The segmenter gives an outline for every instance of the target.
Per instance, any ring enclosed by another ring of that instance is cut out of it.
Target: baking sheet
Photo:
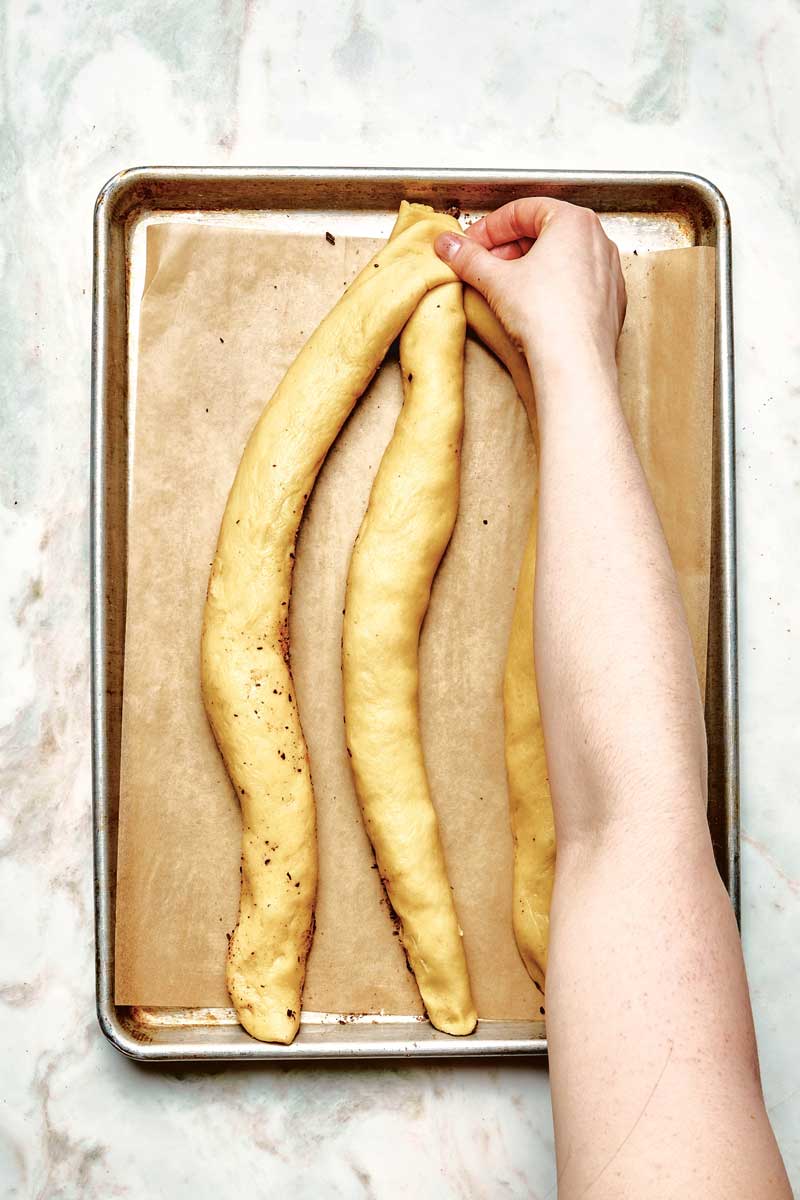
[[[367,239],[292,235],[168,223],[148,229],[147,292],[143,303],[131,486],[117,905],[116,1001],[147,1006],[225,1006],[224,939],[235,920],[238,893],[239,811],[203,715],[197,671],[199,629],[207,577],[222,508],[249,428],[297,350],[374,248]],[[468,346],[462,506],[456,532],[436,581],[421,646],[423,738],[480,1015],[484,1019],[532,1017],[541,1006],[516,953],[510,923],[510,844],[502,749],[501,681],[505,648],[534,475],[529,434],[519,401],[501,369],[481,347]],[[396,365],[388,362],[351,419],[323,468],[301,531],[292,608],[293,670],[317,794],[321,869],[316,931],[303,1006],[317,1011],[419,1013],[419,998],[392,929],[352,790],[342,734],[339,662],[342,601],[347,562],[382,448],[388,439],[402,396]],[[625,257],[630,309],[620,349],[621,378],[626,406],[679,571],[701,671],[705,663],[708,593],[711,412],[713,408],[714,251],[708,247]]]

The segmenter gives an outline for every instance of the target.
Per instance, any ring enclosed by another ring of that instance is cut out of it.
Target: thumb
[[[434,248],[438,256],[466,283],[471,285],[485,296],[503,265],[501,260],[492,254],[473,239],[446,232],[437,236],[434,243]]]

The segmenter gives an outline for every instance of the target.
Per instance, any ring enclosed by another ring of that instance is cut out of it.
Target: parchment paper
[[[130,521],[116,928],[116,1002],[167,1007],[229,1005],[224,979],[226,935],[235,925],[239,886],[239,809],[203,713],[199,683],[199,635],[208,574],[225,500],[250,428],[298,349],[378,243],[272,233],[170,222],[148,229],[146,288],[142,306]],[[468,341],[462,491],[457,527],[435,583],[421,643],[421,706],[424,746],[479,1014],[488,1019],[538,1016],[541,1002],[519,959],[511,928],[511,847],[503,753],[502,676],[517,576],[527,528],[535,469],[526,417],[506,374],[483,348]],[[390,436],[402,398],[397,363],[390,358],[355,411],[323,467],[300,531],[291,612],[292,667],[317,800],[320,873],[316,931],[303,1001],[306,1011],[420,1013],[419,997],[391,922],[354,795],[343,736],[340,659],[341,616],[348,559],[383,449]],[[619,355],[625,405],[679,573],[702,678],[704,674],[708,607],[714,299],[714,252],[695,248],[624,258],[630,304]]]

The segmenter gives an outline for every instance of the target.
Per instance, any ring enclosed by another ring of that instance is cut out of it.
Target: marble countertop
[[[547,1069],[536,1062],[156,1069],[130,1064],[105,1042],[94,1019],[89,728],[88,499],[92,206],[100,185],[120,168],[143,164],[273,164],[690,170],[710,177],[728,197],[734,228],[741,682],[743,931],[768,1105],[792,1180],[800,1188],[800,812],[796,803],[800,699],[800,620],[793,602],[800,577],[800,245],[800,70],[800,8],[789,0],[619,1],[611,5],[414,2],[403,7],[364,0],[292,6],[258,0],[42,2],[7,0],[0,9],[2,92],[0,382],[0,789],[0,1007],[0,1194],[11,1197],[220,1197],[240,1192],[264,1197],[543,1197],[555,1194]]]

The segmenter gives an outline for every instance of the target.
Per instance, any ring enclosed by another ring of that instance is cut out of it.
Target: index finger
[[[547,223],[559,210],[571,207],[567,203],[550,197],[526,197],[511,201],[481,219],[469,228],[468,234],[487,249],[522,239],[536,238],[540,235]]]

